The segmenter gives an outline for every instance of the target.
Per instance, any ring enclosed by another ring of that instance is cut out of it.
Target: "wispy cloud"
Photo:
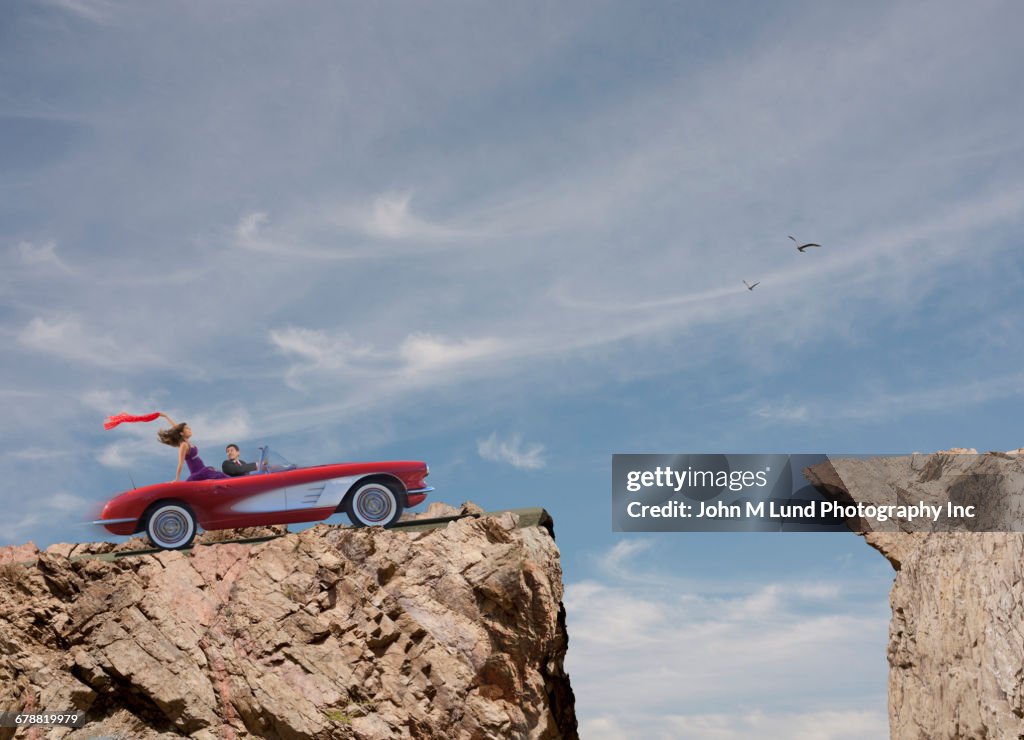
[[[68,360],[110,368],[144,367],[159,364],[151,355],[126,351],[111,337],[93,333],[77,315],[66,315],[53,318],[36,317],[30,320],[18,335],[18,341],[21,345],[37,351],[62,357]]]
[[[344,210],[342,223],[347,222],[368,236],[391,240],[431,241],[459,239],[467,235],[464,231],[428,221],[414,214],[410,207],[412,192],[393,192],[382,194],[376,197],[365,211]]]
[[[73,314],[50,317],[35,316],[17,336],[18,344],[33,350],[77,362],[129,372],[135,369],[165,364],[165,360],[150,349],[122,346],[112,337],[94,332],[80,316]]]
[[[22,543],[27,535],[33,532],[46,521],[46,516],[36,510],[18,512],[16,516],[5,518],[0,524],[0,542],[7,544]]]
[[[270,330],[269,340],[274,349],[296,361],[285,371],[285,382],[296,389],[304,389],[306,380],[336,383],[360,378],[372,386],[392,389],[397,393],[413,387],[457,382],[460,373],[475,364],[501,356],[511,351],[506,342],[490,337],[453,339],[420,332],[407,335],[396,348],[386,350],[355,342],[346,331],[334,333],[298,327]]]
[[[508,343],[495,337],[470,338],[455,340],[426,333],[418,332],[407,336],[400,346],[399,354],[404,364],[404,373],[414,375],[447,369],[500,355],[508,351]]]
[[[343,243],[327,248],[310,245],[304,241],[302,235],[286,229],[272,228],[268,214],[262,211],[253,211],[244,214],[239,220],[234,231],[234,245],[242,249],[294,259],[339,260],[349,259],[356,256],[351,247]]]
[[[754,416],[773,421],[780,421],[786,423],[806,423],[810,418],[810,412],[807,403],[799,403],[795,404],[767,404],[760,406],[752,412]]]
[[[188,420],[190,425],[203,439],[212,440],[224,440],[222,446],[235,440],[249,439],[256,430],[248,410],[242,407],[222,407],[198,413],[193,418]]]
[[[412,192],[389,192],[377,196],[368,203],[357,205],[327,201],[316,205],[308,205],[289,214],[281,223],[274,224],[266,211],[256,210],[243,214],[234,228],[234,245],[240,248],[288,257],[325,260],[360,259],[379,259],[404,254],[416,254],[460,245],[477,232],[430,221],[412,212]]]
[[[55,520],[64,521],[70,519],[78,523],[84,521],[84,513],[94,508],[93,503],[82,497],[63,490],[54,491],[37,491],[32,497],[31,509],[3,519],[0,523],[0,543],[22,543],[25,537],[41,527],[51,525]]]
[[[97,461],[106,467],[118,469],[132,469],[136,467],[140,460],[157,453],[155,449],[157,442],[155,434],[152,439],[147,440],[139,439],[120,440],[103,447],[96,456]]]
[[[357,344],[346,332],[333,333],[300,327],[287,327],[280,329],[274,329],[269,332],[269,342],[278,352],[294,360],[285,373],[284,379],[288,386],[297,389],[304,389],[303,378],[328,376],[336,382],[367,375],[375,370],[384,371],[383,362],[370,346]]]
[[[916,414],[950,411],[959,408],[974,406],[995,400],[1024,396],[1024,374],[1014,373],[990,378],[971,378],[959,383],[934,384],[902,390],[889,390],[878,387],[846,390],[832,395],[806,398],[800,402],[786,401],[765,403],[752,411],[751,415],[769,422],[785,424],[820,424],[848,421],[872,422],[897,419]]]
[[[99,24],[107,24],[114,18],[118,8],[118,3],[113,0],[41,0],[42,3],[58,8],[80,17]]]
[[[766,303],[775,307],[820,293],[865,295],[865,291],[887,297],[906,297],[905,275],[914,274],[919,293],[923,292],[922,276],[917,268],[926,261],[932,270],[951,262],[963,262],[968,255],[963,248],[963,239],[986,228],[1015,222],[1024,216],[1024,182],[954,203],[932,213],[914,216],[880,230],[869,229],[827,245],[821,254],[808,254],[795,259],[780,233],[778,248],[762,247],[759,262],[765,267],[749,268],[761,282],[758,304],[736,300],[746,292],[734,275],[722,276],[719,287],[702,290],[689,290],[631,302],[574,297],[566,281],[560,282],[553,295],[565,306],[604,314],[659,313],[675,308],[678,320],[692,321],[696,315],[678,311],[688,307],[713,306],[731,306],[731,311],[697,314],[707,320],[737,320],[753,311],[763,311]],[[977,246],[978,251],[994,251],[1001,248],[997,243]]]
[[[537,470],[545,467],[546,463],[544,456],[544,445],[536,443],[532,444],[524,444],[520,434],[513,434],[504,439],[498,437],[498,433],[494,432],[488,438],[477,441],[477,450],[481,458],[492,461],[506,463],[522,470]]]
[[[631,562],[635,555],[648,551],[653,547],[653,541],[644,539],[632,538],[621,540],[603,554],[598,560],[598,567],[603,574],[616,578],[628,578],[632,577],[634,569]]]
[[[60,258],[56,253],[56,243],[52,241],[37,244],[29,241],[22,241],[17,244],[14,249],[23,264],[33,266],[45,265],[53,267],[63,272],[71,272],[71,268],[65,263]]]
[[[257,211],[243,214],[236,227],[236,235],[239,241],[243,244],[248,245],[256,241],[260,236],[260,230],[268,222],[268,217],[265,212]]]

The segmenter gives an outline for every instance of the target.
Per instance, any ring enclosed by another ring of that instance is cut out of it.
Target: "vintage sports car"
[[[256,471],[235,478],[162,483],[126,491],[114,497],[103,508],[101,518],[93,523],[101,525],[115,535],[129,535],[144,531],[154,546],[165,549],[181,549],[190,545],[199,526],[207,530],[320,521],[344,510],[354,526],[389,526],[398,520],[405,508],[419,505],[433,489],[423,483],[430,471],[426,463],[413,461],[346,463],[307,467],[293,465],[266,447],[262,447]]]

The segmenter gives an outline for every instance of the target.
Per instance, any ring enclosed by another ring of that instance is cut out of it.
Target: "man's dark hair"
[[[237,451],[241,451],[238,445],[233,443],[226,445],[226,451],[232,448],[233,448]]]

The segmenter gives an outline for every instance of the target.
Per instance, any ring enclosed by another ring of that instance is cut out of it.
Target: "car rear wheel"
[[[389,526],[399,520],[404,508],[402,498],[394,485],[379,481],[373,481],[362,484],[347,497],[345,505],[346,514],[354,527],[377,526]]]
[[[184,504],[172,503],[160,504],[151,511],[147,519],[146,532],[149,540],[155,547],[172,550],[181,549],[189,546],[195,537],[197,528],[195,518],[191,510]]]

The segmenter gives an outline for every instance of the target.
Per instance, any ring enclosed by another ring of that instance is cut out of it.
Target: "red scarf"
[[[155,420],[160,416],[159,412],[137,416],[131,415],[123,412],[117,415],[109,416],[106,420],[103,425],[106,430],[112,429],[122,423],[131,422],[149,422]]]

